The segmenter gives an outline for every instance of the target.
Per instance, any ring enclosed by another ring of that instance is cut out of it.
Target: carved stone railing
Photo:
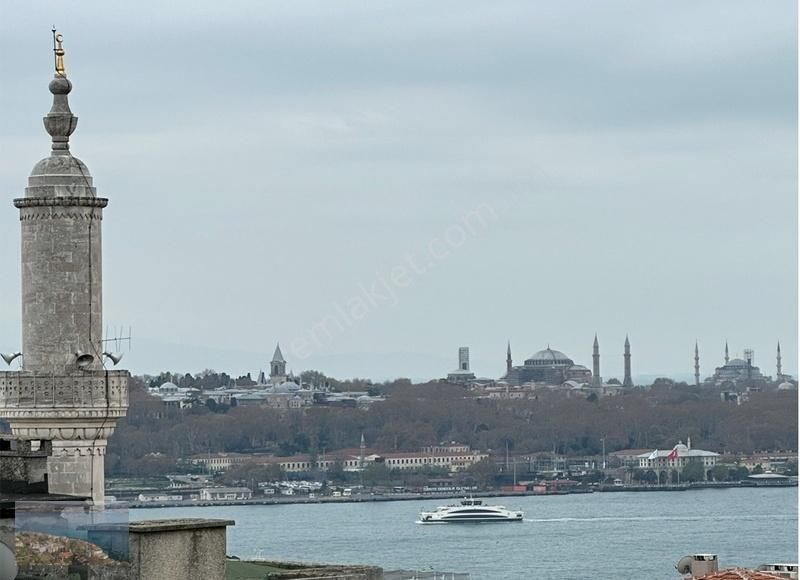
[[[128,386],[129,372],[124,370],[112,371],[99,370],[66,374],[36,373],[27,371],[0,371],[0,417],[12,418],[27,414],[32,411],[64,410],[89,411],[92,416],[102,410],[107,411],[108,416],[123,416],[128,406]]]

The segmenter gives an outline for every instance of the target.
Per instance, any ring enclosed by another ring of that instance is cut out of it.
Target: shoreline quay
[[[434,493],[410,493],[385,495],[365,494],[354,494],[348,497],[340,497],[324,496],[320,497],[292,496],[261,497],[245,500],[191,500],[169,501],[127,501],[129,509],[167,508],[180,507],[206,507],[303,504],[385,502],[459,499],[465,497],[464,493]],[[544,493],[529,491],[511,491],[495,490],[479,492],[473,492],[467,495],[484,498],[521,497],[535,496],[540,497],[563,495],[615,492],[674,492],[705,489],[755,488],[776,487],[797,487],[797,480],[789,484],[779,485],[757,485],[747,482],[724,482],[720,483],[702,482],[691,484],[652,486],[606,486],[594,489],[557,491]]]

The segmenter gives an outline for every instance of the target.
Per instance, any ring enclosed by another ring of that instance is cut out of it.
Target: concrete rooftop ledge
[[[139,533],[177,531],[192,530],[210,528],[222,528],[235,525],[235,521],[231,520],[198,518],[181,518],[177,519],[149,520],[130,522],[128,525],[130,532]]]
[[[93,532],[118,532],[125,531],[135,533],[144,533],[178,531],[186,531],[213,528],[222,528],[235,525],[235,520],[197,518],[176,518],[174,519],[144,520],[140,521],[105,523],[79,526],[79,529],[89,530]]]

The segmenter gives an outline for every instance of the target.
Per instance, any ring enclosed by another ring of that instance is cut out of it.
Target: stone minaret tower
[[[780,343],[778,340],[777,346],[776,369],[777,375],[775,380],[781,381],[783,376],[782,373],[782,363]]]
[[[61,35],[55,35],[56,73],[48,87],[54,98],[52,108],[44,119],[45,128],[52,138],[51,154],[35,165],[30,175],[24,197],[13,200],[20,212],[22,272],[22,344],[23,366],[21,371],[0,373],[0,416],[8,421],[15,435],[53,440],[53,454],[48,460],[49,492],[89,497],[97,504],[104,501],[104,458],[107,442],[119,418],[125,415],[128,403],[128,371],[106,370],[102,342],[102,298],[101,221],[108,199],[97,196],[88,167],[69,152],[69,137],[75,130],[78,119],[71,112],[68,101],[72,86],[65,73]]]
[[[726,364],[726,366],[729,362],[729,352],[728,343],[726,340],[725,345],[724,364]]]
[[[631,375],[631,358],[630,343],[627,334],[624,345],[624,372],[623,387],[634,387]]]
[[[700,387],[700,367],[699,346],[696,340],[695,349],[695,354],[694,359],[695,363],[694,367],[695,373],[695,385]]]
[[[600,372],[600,359],[599,344],[597,334],[595,334],[593,346],[593,353],[592,357],[593,361],[592,384],[596,386],[602,386],[602,378]]]
[[[506,364],[507,374],[511,372],[513,366],[511,350],[510,345],[510,340],[508,343],[507,349],[507,353]]]

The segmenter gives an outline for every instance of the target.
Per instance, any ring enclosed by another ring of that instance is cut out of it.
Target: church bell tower
[[[69,139],[76,128],[78,119],[71,112],[68,100],[72,85],[65,72],[62,37],[54,32],[55,75],[48,87],[54,98],[52,108],[44,119],[44,126],[52,139],[51,154],[34,165],[24,196],[13,201],[20,212],[22,277],[22,370],[0,372],[0,416],[8,420],[14,435],[53,440],[53,454],[48,460],[50,493],[90,497],[96,504],[104,501],[104,459],[107,442],[119,418],[125,415],[128,404],[128,371],[105,369],[107,353],[103,352],[102,330],[101,219],[109,199],[97,196],[90,173],[85,164],[70,153]]]

